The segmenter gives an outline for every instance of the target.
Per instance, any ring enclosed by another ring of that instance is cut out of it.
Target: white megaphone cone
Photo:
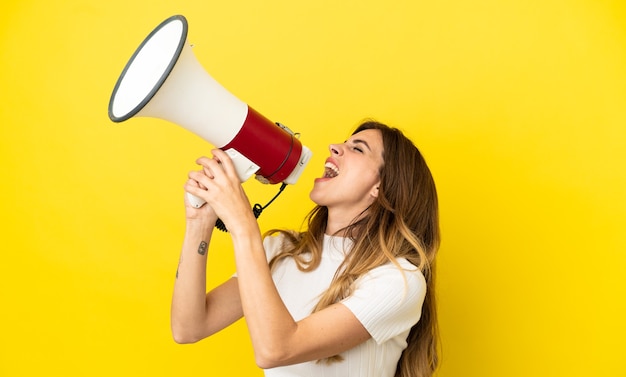
[[[190,131],[229,154],[232,159],[239,178],[244,181],[254,174],[263,183],[278,183],[295,184],[312,155],[308,148],[302,145],[292,132],[284,126],[270,121],[233,95],[213,79],[197,61],[187,41],[188,24],[184,16],[178,15],[169,18],[156,27],[141,44],[125,67],[114,88],[109,104],[109,118],[115,122],[121,122],[133,117],[151,117],[170,121]],[[197,207],[203,206],[204,201],[189,194],[190,203]]]

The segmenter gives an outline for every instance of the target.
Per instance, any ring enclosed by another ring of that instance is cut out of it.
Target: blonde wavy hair
[[[349,296],[354,288],[354,283],[360,276],[377,267],[390,262],[399,267],[396,258],[404,258],[421,270],[427,282],[427,290],[420,319],[410,332],[407,340],[408,345],[399,359],[395,377],[431,377],[438,365],[438,332],[435,295],[435,257],[440,241],[437,192],[432,175],[422,155],[410,140],[400,130],[369,120],[362,123],[352,134],[368,129],[380,130],[383,142],[383,165],[380,169],[380,183],[378,199],[348,226],[339,232],[353,240],[354,244],[350,252],[337,271],[330,286],[321,297],[313,311],[319,311]],[[328,211],[325,206],[317,206],[306,216],[307,230],[302,232],[273,229],[265,234],[282,233],[288,245],[270,261],[270,268],[284,258],[293,258],[301,271],[312,271],[319,266],[322,254],[322,244],[327,223]],[[340,354],[322,361],[330,363],[342,360]]]

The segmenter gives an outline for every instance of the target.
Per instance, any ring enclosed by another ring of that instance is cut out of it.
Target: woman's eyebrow
[[[365,140],[359,139],[355,139],[351,141],[355,144],[363,144],[367,149],[371,151],[371,149],[369,145]]]

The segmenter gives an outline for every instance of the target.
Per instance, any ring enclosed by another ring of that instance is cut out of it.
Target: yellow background
[[[169,303],[184,225],[182,185],[197,156],[208,154],[211,146],[186,130],[160,120],[136,118],[117,125],[108,120],[107,107],[112,87],[132,52],[156,25],[173,14],[185,14],[190,24],[189,39],[200,62],[224,87],[274,121],[280,121],[303,135],[301,139],[315,155],[298,184],[290,187],[260,218],[262,229],[278,226],[297,228],[312,205],[307,197],[314,177],[321,175],[328,143],[342,141],[359,121],[368,116],[404,129],[422,149],[436,177],[440,196],[443,243],[440,251],[438,291],[443,357],[439,377],[564,376],[626,376],[626,234],[626,5],[620,0],[287,1],[20,1],[4,1],[0,14],[0,157],[2,161],[0,251],[0,376],[126,376],[155,375],[258,376],[244,322],[196,345],[175,345],[169,331]],[[227,235],[220,235],[210,253],[210,284],[217,284],[234,271]],[[251,181],[244,183],[252,201],[265,203],[277,189]]]

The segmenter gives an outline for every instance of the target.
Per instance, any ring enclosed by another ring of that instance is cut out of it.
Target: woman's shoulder
[[[292,244],[299,238],[299,233],[289,230],[274,230],[264,234],[263,240],[263,244],[268,261],[276,255],[286,247]]]
[[[370,282],[386,281],[386,284],[408,286],[410,288],[426,288],[426,280],[421,270],[404,258],[396,258],[395,263],[390,262],[374,268],[364,274],[358,279],[361,283]]]

